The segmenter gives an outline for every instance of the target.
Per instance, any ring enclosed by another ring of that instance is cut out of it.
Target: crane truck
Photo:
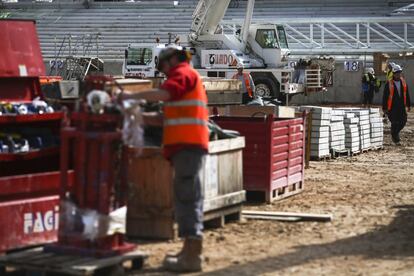
[[[290,53],[286,33],[283,25],[267,24],[252,24],[252,17],[255,0],[248,0],[245,17],[241,28],[235,29],[229,34],[225,32],[224,26],[220,24],[226,12],[231,0],[200,0],[193,13],[191,29],[189,33],[182,43],[191,49],[193,54],[192,63],[202,76],[224,78],[232,78],[238,64],[242,64],[250,73],[254,81],[256,89],[255,94],[261,97],[283,99],[290,95],[310,91],[325,91],[324,81],[319,67],[306,68],[300,72],[305,76],[298,78],[293,76],[294,70],[288,66],[288,62]],[[159,52],[169,44],[157,43],[152,44],[132,43],[127,46],[123,66],[123,73],[125,77],[156,77],[161,75],[156,69]]]

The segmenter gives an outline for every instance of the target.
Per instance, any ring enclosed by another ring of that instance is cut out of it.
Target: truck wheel
[[[257,79],[255,82],[255,94],[263,98],[278,98],[279,96],[278,90],[276,86],[272,80],[266,79]]]

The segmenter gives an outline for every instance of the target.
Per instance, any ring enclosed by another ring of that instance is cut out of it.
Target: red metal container
[[[6,251],[42,243],[51,242],[57,239],[55,215],[58,204],[60,185],[59,158],[59,147],[52,147],[21,153],[0,153],[0,225],[0,253]],[[31,102],[35,97],[42,97],[39,80],[39,76],[45,75],[45,68],[37,35],[34,21],[16,20],[0,20],[0,102]],[[21,127],[50,129],[52,133],[59,134],[63,113],[55,112],[56,113],[21,115],[0,115],[0,132],[8,132],[12,128],[14,133]],[[69,187],[72,182],[72,176],[69,177]]]
[[[6,19],[4,20],[0,20],[0,35],[1,39],[0,48],[1,57],[0,62],[0,77],[37,77],[45,75],[45,66],[42,58],[40,46],[36,30],[35,21],[27,20],[14,20]]]
[[[265,192],[267,203],[271,201],[295,194],[303,190],[304,181],[305,127],[305,121],[303,117],[292,119],[275,119],[271,114],[263,118],[229,117],[223,117],[217,116],[212,118],[219,126],[225,129],[229,129],[238,131],[246,138],[246,146],[243,151],[243,169],[244,189],[248,191],[258,191]]]
[[[60,171],[53,172],[25,175],[6,177],[0,177],[0,225],[0,253],[10,250],[38,244],[52,242],[57,239],[57,229],[58,223],[57,216],[59,209],[59,197],[57,194],[60,187]],[[70,172],[68,178],[69,185],[72,186],[73,178],[73,173]]]

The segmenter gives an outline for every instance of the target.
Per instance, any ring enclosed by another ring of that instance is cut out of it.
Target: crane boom
[[[229,5],[232,0],[200,0],[197,5],[192,17],[191,33],[190,36],[195,39],[200,35],[209,34],[214,34],[220,22],[223,18]]]

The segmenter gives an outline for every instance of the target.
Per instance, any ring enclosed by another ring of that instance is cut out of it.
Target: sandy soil
[[[204,272],[196,275],[414,275],[414,112],[409,117],[409,123],[402,133],[402,146],[398,147],[391,144],[389,134],[389,125],[385,127],[385,150],[373,151],[347,159],[338,159],[325,162],[311,162],[311,168],[306,171],[306,187],[304,192],[291,198],[269,205],[263,204],[259,205],[247,204],[244,209],[321,213],[331,213],[334,217],[333,221],[328,223],[307,222],[291,223],[264,221],[248,221],[227,224],[225,228],[205,231],[205,255],[207,259]],[[153,243],[142,245],[141,249],[149,251],[152,255],[146,263],[144,270],[135,272],[134,275],[169,275],[160,268],[165,252],[179,249],[180,241],[171,242]]]

